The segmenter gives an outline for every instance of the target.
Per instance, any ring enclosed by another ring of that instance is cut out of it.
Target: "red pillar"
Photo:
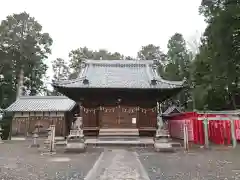
[[[199,130],[200,140],[200,144],[203,145],[204,143],[204,132],[203,127],[204,129],[203,125],[203,121],[201,120],[197,121],[199,122]]]
[[[225,131],[226,129],[225,133],[226,131],[227,145],[229,145],[231,144],[231,132],[230,125],[230,121],[225,121]]]

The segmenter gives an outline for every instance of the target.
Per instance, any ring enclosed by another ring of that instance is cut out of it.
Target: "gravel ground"
[[[58,147],[56,155],[41,155],[42,149],[38,150],[35,148],[31,148],[27,147],[32,143],[27,141],[11,141],[4,144],[0,144],[0,180],[42,180],[46,179],[51,180],[82,180],[93,166],[93,165],[98,158],[103,149],[99,148],[88,148],[86,153],[78,154],[67,154],[63,153],[63,148]],[[156,153],[152,148],[126,148],[130,151],[137,152],[140,160],[147,172],[151,180],[155,180],[159,179],[164,180],[201,180],[203,179],[212,180],[216,179],[221,180],[233,180],[240,179],[240,145],[234,150],[230,149],[226,150],[213,150],[195,149],[187,153],[180,150],[174,153]],[[104,149],[119,149],[119,147],[110,147]],[[61,162],[53,162],[53,160],[57,160]]]
[[[41,155],[42,149],[38,150],[35,148],[28,148],[30,142],[22,141],[17,142],[7,142],[3,144],[0,144],[0,180],[46,180],[44,179],[52,180],[69,180],[67,179],[76,180],[82,180],[86,175],[93,165],[101,153],[101,149],[88,149],[86,153],[80,154],[69,154],[63,153],[63,148],[58,148],[56,155]],[[53,160],[59,161],[61,162],[53,162]]]
[[[230,149],[226,150],[208,150],[200,149],[187,153],[180,151],[173,153],[156,153],[152,150],[138,150],[140,160],[147,171],[149,176],[151,180],[204,180],[235,180],[240,179],[240,147],[234,150]]]

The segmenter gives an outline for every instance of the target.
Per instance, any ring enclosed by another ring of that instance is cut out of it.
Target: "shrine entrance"
[[[137,112],[132,110],[137,107],[118,106],[116,107],[111,107],[105,108],[100,117],[101,117],[101,127],[104,128],[137,128]]]

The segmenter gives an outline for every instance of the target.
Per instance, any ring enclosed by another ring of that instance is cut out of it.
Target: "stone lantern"
[[[32,135],[33,139],[33,141],[31,145],[31,147],[38,147],[36,148],[40,147],[40,146],[37,141],[37,140],[39,136],[36,129],[35,130],[33,133],[33,137]]]

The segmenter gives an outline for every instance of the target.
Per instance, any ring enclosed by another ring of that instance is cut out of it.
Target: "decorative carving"
[[[151,85],[156,85],[157,84],[157,80],[156,79],[152,79],[151,81]]]
[[[161,115],[158,115],[157,118],[158,129],[163,129],[164,125],[163,119],[162,119]]]
[[[81,63],[81,68],[85,68],[86,67],[86,63],[87,62],[83,61]]]
[[[84,86],[85,85],[89,84],[89,80],[88,79],[84,79],[83,82]]]
[[[77,134],[75,132],[78,131],[77,136],[82,137],[84,137],[82,125],[83,125],[82,118],[83,117],[76,117],[76,119],[73,123],[72,121],[72,128],[70,129],[74,130],[74,132],[74,134],[72,134],[70,132],[70,136],[73,136],[71,135],[76,136],[74,135],[75,134]]]

